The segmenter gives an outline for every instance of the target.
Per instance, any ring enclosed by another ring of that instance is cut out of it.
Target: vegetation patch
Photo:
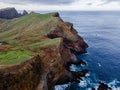
[[[60,43],[60,38],[56,38],[54,39],[50,39],[39,42],[35,43],[33,43],[30,45],[29,46],[34,48],[41,47],[45,47],[49,46],[56,45]]]
[[[53,14],[55,13],[41,14],[35,13],[31,13],[27,15],[25,15],[25,16],[13,19],[7,20],[0,19],[0,53],[0,65],[16,64],[17,63],[22,62],[30,58],[31,56],[32,55],[37,53],[38,54],[44,54],[44,50],[40,49],[43,48],[45,48],[50,46],[54,46],[60,43],[60,39],[49,39],[45,38],[44,40],[45,35],[51,31],[51,30],[55,30],[53,28],[58,24],[59,20],[58,21],[57,17],[53,17]]]
[[[4,52],[0,52],[0,65],[3,65],[14,64],[22,62],[28,59],[32,56],[33,53],[30,51],[25,50],[23,51],[14,51]]]

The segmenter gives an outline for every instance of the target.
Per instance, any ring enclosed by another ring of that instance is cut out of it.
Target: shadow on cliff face
[[[50,32],[46,35],[47,37],[52,39],[57,38],[62,38],[61,44],[60,46],[60,50],[59,48],[61,56],[64,63],[64,66],[63,66],[66,70],[66,74],[64,71],[61,75],[57,76],[60,78],[56,79],[55,74],[56,73],[52,72],[48,73],[47,78],[48,82],[47,80],[48,88],[49,90],[53,90],[53,86],[56,85],[60,85],[65,84],[70,82],[72,82],[70,83],[75,82],[79,83],[82,79],[82,77],[85,77],[88,72],[87,68],[80,71],[70,71],[70,67],[72,64],[79,65],[86,65],[86,63],[82,60],[80,60],[76,57],[75,52],[81,54],[86,53],[86,49],[88,46],[84,41],[77,33],[75,29],[74,29],[72,24],[67,22],[62,22],[61,24],[60,22],[56,28],[54,28],[54,30]]]
[[[35,56],[29,60],[20,64],[16,65],[5,66],[1,66],[0,71],[0,90],[34,90],[37,86],[40,80],[41,72],[42,68],[41,70],[41,60],[38,54],[37,56]]]

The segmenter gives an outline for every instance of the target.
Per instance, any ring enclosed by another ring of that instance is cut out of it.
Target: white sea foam
[[[109,86],[114,86],[119,83],[120,83],[120,81],[119,81],[116,79],[107,84],[111,85]]]
[[[71,72],[72,71],[76,71],[75,65],[73,63],[70,67]]]
[[[115,88],[117,87],[113,87],[112,90],[120,90],[120,87]]]
[[[65,90],[65,87],[66,89],[69,85],[70,84],[65,84],[63,85],[57,85],[55,86],[55,90]]]
[[[99,85],[100,84],[96,83],[90,82],[92,81],[88,78],[81,78],[84,80],[79,82],[81,83],[78,84],[79,87],[84,88],[85,88],[89,85],[95,88],[97,90],[97,89]],[[112,88],[112,90],[120,90],[120,87],[117,87],[117,84],[120,83],[120,81],[119,81],[116,79],[106,84],[110,85],[108,86]],[[62,85],[57,85],[55,86],[55,90],[64,90],[68,87],[69,87],[70,84],[66,84]],[[86,88],[88,89],[84,89],[87,90],[91,90],[91,87]],[[92,85],[90,85],[90,84],[91,84]]]
[[[84,81],[80,81],[80,83],[78,85],[81,87],[86,87],[87,85],[87,84],[86,80],[82,80]]]
[[[102,64],[98,63],[98,66],[101,67],[101,65]]]
[[[116,85],[120,83],[120,81],[119,81],[116,79],[112,81],[107,84],[111,87],[112,87],[112,90],[120,90],[120,87],[116,87],[118,86]]]
[[[82,65],[78,67],[76,65],[72,64],[70,67],[70,71],[79,71],[83,69],[84,67],[84,65]]]
[[[88,73],[85,75],[86,77],[90,76],[90,73]]]

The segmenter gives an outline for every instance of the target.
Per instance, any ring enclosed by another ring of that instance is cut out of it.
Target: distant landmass
[[[28,12],[24,10],[22,14],[17,12],[18,11],[14,8],[3,8],[5,9],[0,9],[0,18],[9,19],[11,19],[23,16],[28,14]]]

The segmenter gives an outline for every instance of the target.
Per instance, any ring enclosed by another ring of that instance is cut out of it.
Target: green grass
[[[0,53],[0,65],[4,65],[13,64],[19,63],[25,61],[30,58],[33,54],[34,54],[36,53],[28,50],[19,50],[23,47],[19,48],[21,47],[13,47],[15,48],[11,49],[15,51],[1,52]],[[45,47],[59,44],[60,42],[60,38],[55,38],[57,39],[51,39],[45,40],[41,42],[38,42],[30,44],[29,47],[36,48]],[[41,52],[38,48],[39,52],[38,50],[37,53],[42,54],[45,52],[41,50]]]
[[[54,17],[53,18],[53,13],[45,14],[32,13],[25,16],[17,18],[10,20],[4,20],[0,19],[1,26],[0,27],[0,41],[5,41],[11,46],[13,51],[1,52],[0,53],[0,65],[16,64],[17,63],[22,62],[30,58],[32,54],[39,53],[39,54],[43,54],[45,52],[37,48],[50,46],[58,44],[60,40],[58,39],[54,39],[50,40],[50,39],[39,42],[41,38],[52,30],[53,30],[52,28],[56,26],[58,21],[58,19]],[[35,49],[37,49],[37,52],[28,51],[28,47]],[[29,42],[26,42],[27,41]]]
[[[51,39],[45,40],[41,42],[33,43],[30,45],[28,46],[35,48],[41,47],[45,47],[49,46],[56,45],[60,43],[60,38],[55,38],[57,39]]]
[[[34,37],[31,38],[38,37],[39,39],[40,35],[42,37],[45,33],[50,31],[53,26],[56,26],[56,22],[57,22],[54,18],[53,20],[52,13],[48,14],[42,14],[32,13],[28,15],[26,15],[26,16],[11,20],[5,21],[2,25],[1,27],[0,25],[0,40],[7,40],[9,41],[17,38],[24,39],[27,37],[25,36],[34,36]],[[38,33],[35,37],[34,35],[37,33]]]
[[[45,55],[45,53],[44,49],[40,49],[43,48],[48,48],[49,47],[50,48],[58,45],[59,43],[60,45],[60,38],[55,38],[57,39],[52,39],[44,40],[41,42],[32,43],[27,47],[34,49],[36,53],[41,55]]]
[[[10,51],[8,52],[0,52],[0,65],[3,65],[14,64],[22,62],[30,58],[33,53],[30,51]]]

